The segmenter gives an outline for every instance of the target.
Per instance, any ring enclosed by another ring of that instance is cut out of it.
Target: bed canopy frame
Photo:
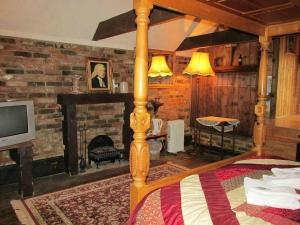
[[[179,174],[165,178],[146,184],[145,180],[148,174],[150,161],[148,145],[146,141],[146,133],[150,126],[150,116],[146,109],[148,89],[148,34],[149,14],[154,5],[197,17],[210,20],[227,26],[258,35],[259,35],[259,42],[261,46],[261,51],[258,86],[258,100],[255,109],[256,119],[253,136],[254,148],[251,150],[258,155],[263,155],[263,147],[265,142],[266,126],[265,122],[267,90],[267,82],[268,48],[272,36],[277,36],[300,32],[300,20],[291,22],[267,26],[252,20],[215,8],[196,0],[189,0],[188,4],[186,0],[133,0],[133,5],[136,15],[136,22],[137,26],[136,37],[136,55],[134,71],[134,103],[135,107],[130,117],[130,125],[134,132],[134,139],[130,147],[130,170],[133,180],[130,187],[130,207],[132,211],[136,205],[146,194],[155,189],[177,182],[181,179],[191,174],[204,172],[233,162],[251,153],[247,153],[236,157],[183,172]]]

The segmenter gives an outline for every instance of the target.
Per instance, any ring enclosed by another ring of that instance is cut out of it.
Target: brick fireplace
[[[77,128],[76,105],[98,104],[101,103],[116,103],[123,102],[125,106],[124,115],[123,113],[124,120],[122,141],[124,145],[124,154],[125,158],[128,158],[129,154],[130,143],[132,139],[132,131],[130,128],[130,120],[129,118],[130,114],[133,110],[133,95],[130,93],[126,94],[93,93],[89,94],[62,94],[58,95],[57,101],[62,107],[63,117],[64,115],[63,124],[63,142],[65,146],[64,152],[65,166],[65,172],[73,175],[78,174],[78,153],[77,132]]]

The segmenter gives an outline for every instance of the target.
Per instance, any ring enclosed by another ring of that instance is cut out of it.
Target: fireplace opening
[[[115,162],[115,160],[118,160],[120,164],[121,156],[120,150],[118,150],[114,147],[114,143],[112,139],[109,136],[105,135],[98,135],[92,139],[88,145],[88,162],[90,166],[92,161],[96,164],[97,168],[101,162],[108,161]]]

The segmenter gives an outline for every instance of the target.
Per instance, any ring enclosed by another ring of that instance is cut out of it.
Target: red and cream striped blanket
[[[156,224],[175,225],[179,224],[192,225],[210,224],[221,225],[250,224],[248,225],[270,224],[285,225],[300,224],[300,210],[292,210],[258,206],[247,204],[243,184],[244,177],[249,177],[257,179],[261,178],[263,174],[272,174],[270,170],[275,167],[282,168],[299,167],[300,163],[287,160],[273,159],[246,159],[235,163],[200,175],[192,175],[181,180],[181,182],[159,189],[149,194],[137,207],[135,211],[130,218],[128,224],[143,225],[152,225]]]

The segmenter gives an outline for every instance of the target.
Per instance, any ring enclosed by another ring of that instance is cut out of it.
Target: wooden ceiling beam
[[[278,36],[290,34],[296,33],[300,33],[300,20],[297,21],[284,23],[273,25],[271,25],[266,28],[266,32],[268,36]]]
[[[136,26],[135,22],[136,16],[134,10],[132,10],[127,12],[106,20],[99,23],[96,31],[94,35],[93,40],[95,41],[111,37],[125,33],[134,31],[136,30]],[[183,16],[183,14],[156,7],[152,11],[150,17],[150,26],[154,25],[174,19]]]
[[[294,5],[299,6],[300,6],[300,1],[298,0],[290,0],[290,3],[291,1]]]
[[[250,41],[258,41],[258,36],[256,35],[246,33],[235,30],[230,29],[230,30],[218,32],[202,35],[191,37],[186,38],[180,45],[177,49],[176,51],[181,51],[195,48],[199,47],[203,47],[217,45],[234,43]]]
[[[242,17],[234,14],[195,0],[187,0],[189,1],[183,0],[153,0],[153,4],[157,6],[189,15],[204,19],[231,27],[240,30],[258,35],[265,35],[265,27],[264,25],[253,20]]]

